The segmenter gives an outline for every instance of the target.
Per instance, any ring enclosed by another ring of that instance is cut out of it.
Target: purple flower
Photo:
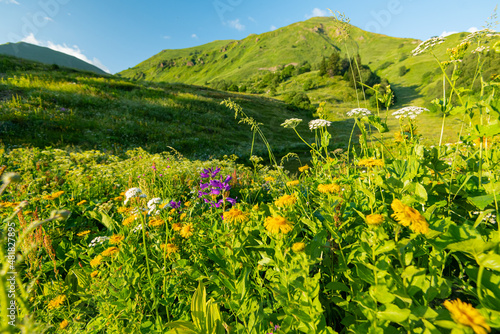
[[[170,204],[171,208],[177,209],[178,207],[179,209],[181,205],[181,201],[175,202],[176,201],[172,201],[168,204]]]
[[[220,171],[220,168],[218,167],[214,168],[216,169],[212,168],[204,169],[203,170],[200,174],[201,178],[212,178],[216,176]]]

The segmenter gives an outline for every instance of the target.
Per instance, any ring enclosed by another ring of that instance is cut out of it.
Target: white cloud
[[[20,5],[20,3],[14,0],[0,0],[0,3],[11,4]]]
[[[171,39],[171,36],[163,36],[163,38],[169,40],[167,39]]]
[[[467,32],[473,33],[474,32],[478,31],[480,30],[476,27],[472,27],[468,29]]]
[[[65,44],[62,45],[53,43],[54,42],[48,41],[46,42],[37,40],[33,33],[32,33],[22,39],[22,41],[28,43],[49,48],[53,50],[61,52],[75,57],[81,60],[91,64],[99,68],[108,73],[110,73],[109,69],[103,64],[102,64],[100,60],[94,57],[91,61],[87,56],[85,56],[82,52],[77,45],[73,45],[73,47],[68,46]]]
[[[196,39],[199,37],[195,34],[192,34],[191,37]]]
[[[305,17],[309,19],[309,18],[321,16],[320,17],[326,16],[328,15],[326,11],[319,8],[314,8],[310,14],[306,14]]]
[[[449,32],[447,31],[443,31],[439,37],[446,37],[453,34],[458,33],[457,31],[453,31]]]
[[[229,21],[227,22],[231,28],[238,29],[236,30],[242,31],[246,28],[245,27],[243,24],[242,25],[239,19],[235,19],[237,20]]]
[[[250,21],[254,23],[258,23],[257,22],[254,18],[249,16],[248,19]]]
[[[270,30],[273,31],[277,29],[277,27],[273,25],[271,25]]]
[[[53,22],[55,21],[51,18],[46,16],[45,18],[44,16],[44,20],[52,22]]]

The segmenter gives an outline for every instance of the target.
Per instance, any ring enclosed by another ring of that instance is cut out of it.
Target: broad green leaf
[[[390,304],[386,306],[386,310],[377,313],[377,317],[383,320],[388,320],[392,322],[401,323],[407,320],[411,313],[412,312],[408,309],[401,309],[397,306],[393,304]]]
[[[395,297],[392,293],[390,293],[386,285],[375,285],[370,287],[370,295],[379,302],[383,304],[386,304],[391,303],[394,301]]]
[[[199,329],[203,329],[205,325],[206,311],[206,291],[204,285],[200,280],[198,287],[195,292],[192,298],[191,307],[191,312],[194,325]]]
[[[482,196],[470,197],[467,199],[469,203],[473,204],[475,206],[480,210],[482,211],[488,206],[493,203],[495,199],[494,195],[484,195]]]
[[[196,327],[191,323],[186,321],[176,321],[168,323],[165,326],[171,329],[166,333],[179,334],[202,334],[202,333],[198,331]]]
[[[484,254],[479,254],[477,257],[477,261],[480,266],[484,266],[484,267],[498,271],[500,271],[500,255],[494,253],[490,253],[486,254],[482,253]]]

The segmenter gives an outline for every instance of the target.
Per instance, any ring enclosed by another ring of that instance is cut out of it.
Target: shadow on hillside
[[[403,105],[408,104],[414,100],[418,98],[423,97],[424,96],[417,91],[417,90],[419,86],[415,85],[409,86],[404,86],[397,84],[392,84],[391,87],[394,91],[396,95],[397,100],[396,105]]]

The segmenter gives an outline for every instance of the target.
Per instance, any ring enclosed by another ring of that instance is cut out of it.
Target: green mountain
[[[411,54],[421,41],[409,38],[398,38],[368,32],[351,25],[341,25],[330,17],[315,17],[303,22],[299,22],[276,30],[258,35],[253,34],[242,40],[230,40],[218,41],[191,48],[175,50],[164,50],[132,68],[122,71],[119,75],[136,80],[142,80],[158,82],[178,82],[216,87],[219,81],[225,81],[227,87],[240,88],[244,86],[247,92],[256,93],[266,93],[284,100],[286,94],[295,91],[305,90],[312,103],[317,104],[324,101],[344,111],[353,107],[358,99],[354,90],[348,88],[342,80],[331,78],[318,78],[315,72],[323,58],[328,58],[334,51],[338,51],[342,57],[352,58],[359,54],[362,63],[381,78],[388,80],[397,97],[397,106],[410,104],[428,105],[431,100],[438,96],[442,79],[441,70],[435,58],[428,53],[417,56]],[[261,84],[262,79],[268,73],[282,69],[288,65],[292,65],[296,68],[306,63],[310,65],[312,71],[291,77],[283,82],[279,82],[273,89]],[[447,60],[446,49],[457,46],[469,33],[458,33],[446,38],[446,41],[435,48],[435,55],[442,60]],[[495,57],[489,63],[494,67],[492,74],[499,66]],[[471,68],[475,67],[475,60],[471,59]],[[259,90],[259,85],[267,88]]]
[[[19,42],[17,43],[9,43],[0,45],[0,54],[7,55],[38,62],[51,65],[54,64],[60,66],[93,72],[99,74],[106,74],[106,72],[95,66],[70,55],[47,48],[23,42]]]

